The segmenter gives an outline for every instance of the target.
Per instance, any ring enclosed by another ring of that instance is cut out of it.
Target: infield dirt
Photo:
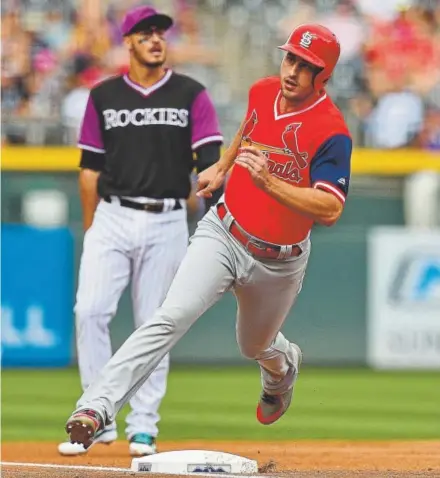
[[[184,442],[160,442],[160,451],[191,449],[217,450],[236,454],[257,460],[261,475],[302,478],[310,477],[329,478],[387,477],[385,478],[421,477],[436,478],[440,477],[440,441],[395,441],[391,442],[305,441],[268,443],[256,442],[227,442],[188,441]],[[109,446],[97,445],[86,455],[74,457],[62,457],[57,453],[57,443],[41,442],[18,442],[2,444],[2,462],[37,463],[84,466],[90,465],[106,467],[127,468],[127,473],[110,473],[91,470],[68,470],[60,468],[25,468],[3,465],[2,476],[6,478],[47,478],[100,478],[104,476],[114,478],[141,475],[128,472],[132,460],[128,454],[128,446],[126,441],[119,441]],[[151,477],[156,476],[166,478],[163,474],[159,475],[147,474]]]

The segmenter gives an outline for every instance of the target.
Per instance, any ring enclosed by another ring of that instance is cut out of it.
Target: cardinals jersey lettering
[[[268,169],[271,174],[295,187],[308,188],[319,188],[332,194],[344,204],[348,191],[350,176],[350,163],[352,148],[352,140],[342,115],[328,96],[324,94],[313,104],[301,110],[286,114],[280,114],[281,87],[279,77],[271,77],[259,81],[250,88],[248,109],[242,135],[241,146],[253,146],[261,150],[268,160]],[[260,239],[277,244],[292,244],[300,242],[308,236],[314,221],[284,206],[254,184],[248,171],[244,168],[237,165],[232,170],[225,192],[225,202],[238,223],[249,233]]]

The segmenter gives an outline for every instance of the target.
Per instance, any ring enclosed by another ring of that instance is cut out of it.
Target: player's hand
[[[197,187],[197,191],[196,195],[203,198],[207,199],[212,197],[212,193],[222,186],[225,180],[226,174],[218,168],[218,164],[214,164],[205,170],[201,172],[198,176]]]
[[[238,156],[235,161],[236,164],[248,170],[256,186],[264,190],[269,183],[271,178],[267,164],[267,157],[257,148],[250,146],[241,148]]]

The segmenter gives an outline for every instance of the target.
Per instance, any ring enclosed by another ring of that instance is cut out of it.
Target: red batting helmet
[[[336,35],[324,26],[317,24],[303,24],[295,28],[284,45],[277,47],[302,58],[312,64],[323,69],[317,75],[315,79],[315,89],[319,90],[323,88],[326,82],[330,77],[339,58],[340,52],[340,45]]]

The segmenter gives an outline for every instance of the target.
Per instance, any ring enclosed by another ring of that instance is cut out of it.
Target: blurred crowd
[[[169,66],[177,71],[189,74],[207,86],[217,107],[226,139],[231,138],[245,111],[248,87],[256,78],[277,73],[282,55],[275,47],[283,42],[297,24],[312,21],[326,25],[339,36],[342,46],[341,60],[327,89],[344,112],[356,145],[378,148],[418,147],[426,149],[440,149],[440,0],[151,0],[150,3],[174,17],[176,24],[169,33]],[[126,10],[143,2],[132,0],[2,0],[2,144],[74,144],[90,88],[99,80],[127,70],[127,55],[123,45],[119,27]]]

